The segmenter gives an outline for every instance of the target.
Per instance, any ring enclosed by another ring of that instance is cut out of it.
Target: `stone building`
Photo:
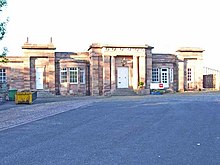
[[[59,95],[72,95],[81,96],[90,95],[94,96],[101,95],[111,95],[120,89],[128,89],[136,92],[141,90],[143,94],[150,94],[150,89],[165,89],[173,91],[202,90],[203,76],[201,71],[203,66],[202,63],[203,50],[196,48],[182,48],[177,51],[177,54],[156,54],[152,53],[153,46],[145,45],[119,45],[97,44],[92,44],[86,52],[55,52],[56,49],[52,42],[48,44],[32,44],[27,41],[22,47],[23,51],[23,56],[8,56],[9,62],[5,64],[3,63],[0,64],[0,81],[2,82],[7,81],[10,87],[20,90],[26,89],[31,90],[36,90],[40,92],[46,92]]]
[[[202,90],[203,88],[203,54],[204,50],[199,48],[190,48],[184,47],[186,48],[181,48],[176,52],[178,53],[177,56],[179,60],[178,65],[179,74],[178,81],[178,90],[181,91],[187,91]]]

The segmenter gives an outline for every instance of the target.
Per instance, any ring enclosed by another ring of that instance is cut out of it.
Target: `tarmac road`
[[[59,110],[65,109],[65,111],[47,116],[12,127],[6,127],[0,131],[0,164],[4,165],[13,164],[21,165],[32,164],[88,164],[101,165],[122,164],[135,165],[140,164],[155,165],[198,165],[218,165],[220,161],[220,97],[219,93],[213,94],[206,94],[186,95],[171,95],[157,96],[135,97],[116,97],[97,99],[77,100],[85,105],[77,107],[71,107],[76,102],[70,101],[52,102],[39,104],[35,110],[45,114],[40,105],[48,106],[47,111]],[[1,111],[0,115],[8,111],[13,112],[9,109]],[[34,115],[34,109],[30,112]],[[27,110],[19,109],[26,112]],[[26,120],[31,117],[29,115]],[[0,124],[5,123],[0,121]]]

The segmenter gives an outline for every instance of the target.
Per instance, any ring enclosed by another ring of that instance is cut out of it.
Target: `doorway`
[[[44,68],[36,68],[36,89],[43,89],[43,78]]]
[[[169,86],[168,72],[168,68],[162,68],[161,71],[161,82],[163,83],[163,87],[168,88]]]

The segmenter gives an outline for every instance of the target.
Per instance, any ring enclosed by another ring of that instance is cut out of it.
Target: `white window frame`
[[[67,68],[61,68],[60,71],[60,83],[67,83],[68,77],[68,75]],[[64,74],[65,73],[67,74]]]
[[[69,69],[69,80],[70,84],[78,84],[78,68],[76,67],[72,67],[70,68]],[[75,76],[77,77],[74,77]]]
[[[6,69],[0,69],[0,82],[3,83],[7,82]]]
[[[80,71],[80,84],[85,84],[85,68],[80,68],[79,71],[80,69],[79,73]]]
[[[152,82],[159,82],[159,68],[152,68]]]

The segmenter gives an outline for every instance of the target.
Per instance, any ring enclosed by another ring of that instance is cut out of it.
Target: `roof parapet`
[[[146,44],[144,45],[128,45],[114,44],[106,44],[94,43],[91,45],[90,46],[88,50],[90,50],[92,48],[104,48],[102,47],[109,48],[143,48],[147,49],[151,49],[155,48]]]
[[[52,37],[50,38],[50,42],[47,44],[37,44],[29,43],[29,39],[27,36],[27,41],[23,44],[22,49],[42,49],[55,50],[56,48],[52,42]]]
[[[205,51],[204,49],[197,47],[183,47],[179,48],[176,52],[201,52],[201,53]]]

